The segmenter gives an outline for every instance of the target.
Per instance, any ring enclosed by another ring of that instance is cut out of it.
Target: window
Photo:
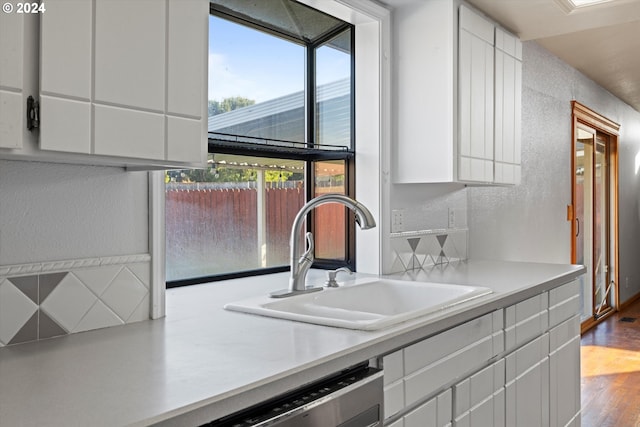
[[[354,36],[352,25],[293,1],[240,2],[229,0],[211,1],[209,63],[209,167],[205,170],[166,171],[166,276],[169,287],[239,276],[287,270],[289,262],[289,241],[293,219],[306,200],[325,193],[354,194]],[[306,227],[315,234],[316,267],[355,266],[354,222],[346,220],[351,214],[341,205],[327,204],[313,211]]]

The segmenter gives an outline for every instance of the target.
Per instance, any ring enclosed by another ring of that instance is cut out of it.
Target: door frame
[[[575,172],[575,154],[578,123],[583,124],[609,136],[609,166],[610,182],[609,186],[610,208],[610,226],[609,233],[612,246],[610,256],[612,258],[610,267],[613,271],[611,278],[614,282],[612,308],[609,313],[597,319],[592,316],[582,323],[580,331],[584,332],[617,311],[620,305],[619,294],[619,243],[618,204],[618,142],[620,125],[599,114],[577,101],[571,101],[572,113],[571,186],[571,205],[569,206],[567,218],[571,221],[571,259],[575,264],[576,256],[576,247],[575,243],[576,225],[574,210],[576,197]]]

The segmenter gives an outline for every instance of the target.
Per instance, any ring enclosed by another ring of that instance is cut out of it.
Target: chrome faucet
[[[291,273],[289,281],[289,288],[270,293],[270,297],[279,298],[286,297],[303,293],[319,291],[323,289],[322,287],[306,288],[306,275],[314,260],[314,242],[312,232],[307,232],[305,236],[306,240],[306,250],[298,259],[299,247],[299,237],[303,223],[308,213],[316,207],[326,203],[337,203],[342,204],[355,212],[356,216],[356,221],[363,230],[370,229],[376,226],[375,220],[369,210],[364,206],[355,200],[344,195],[336,194],[326,194],[313,199],[306,203],[300,210],[294,220],[290,240],[290,261]]]

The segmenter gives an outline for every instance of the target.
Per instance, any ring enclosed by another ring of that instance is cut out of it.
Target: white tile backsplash
[[[79,332],[124,324],[124,321],[120,318],[101,301],[96,301],[89,311],[88,311],[75,328],[74,332]]]
[[[8,280],[0,280],[0,342],[8,343],[11,339],[33,315],[38,309],[37,305]]]
[[[102,300],[121,318],[125,320],[129,318],[143,298],[148,294],[148,290],[132,272],[125,267],[123,267],[113,280],[105,292],[101,296]]]
[[[72,273],[69,273],[41,304],[41,309],[68,332],[73,332],[80,321],[91,308],[97,300],[97,296]]]
[[[112,266],[108,266],[92,268],[82,269],[75,271],[74,274],[94,292],[98,296],[102,295],[122,268],[120,265],[114,265]]]
[[[14,344],[100,328],[122,325],[128,323],[150,319],[150,257],[147,253],[127,256],[108,257],[4,266],[0,266],[0,346]]]

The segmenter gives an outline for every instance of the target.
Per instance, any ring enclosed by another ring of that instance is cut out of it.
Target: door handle
[[[579,218],[576,218],[576,233],[575,235],[576,237],[579,236],[580,232],[580,222]]]

